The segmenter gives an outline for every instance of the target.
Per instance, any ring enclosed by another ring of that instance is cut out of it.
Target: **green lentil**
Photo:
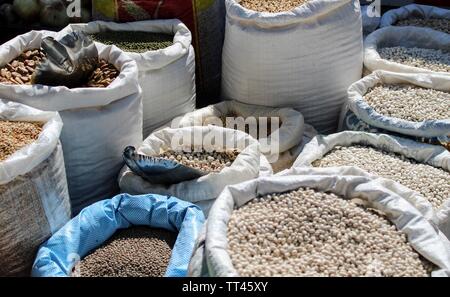
[[[118,31],[105,31],[89,35],[93,40],[107,45],[114,45],[118,47],[123,50],[131,52],[142,53],[148,51],[153,51],[166,48],[173,45],[173,35],[166,34],[160,33],[140,32]]]

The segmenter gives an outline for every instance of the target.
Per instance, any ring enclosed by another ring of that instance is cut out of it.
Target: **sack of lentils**
[[[244,132],[210,125],[211,126],[187,127],[175,129],[167,128],[156,132],[150,135],[137,150],[139,154],[152,157],[158,157],[178,162],[185,166],[199,170],[205,173],[203,176],[177,183],[161,184],[154,183],[131,170],[128,166],[124,166],[119,175],[119,184],[122,192],[133,194],[140,194],[151,193],[174,196],[199,205],[206,214],[214,201],[225,186],[239,183],[263,175],[271,174],[271,167],[265,156],[261,154],[259,142]],[[261,167],[266,168],[267,172],[262,172]]]
[[[55,112],[45,112],[17,103],[0,101],[0,248],[1,252],[0,263],[0,276],[29,276],[34,258],[39,246],[70,219],[70,203],[67,185],[62,148],[59,142],[59,138],[63,124],[59,115]]]
[[[450,80],[450,35],[442,32],[427,28],[413,27],[396,27],[392,26],[379,29],[372,33],[365,39],[364,46],[364,65],[370,71],[381,70],[404,73],[425,73],[440,78]]]
[[[115,45],[125,52],[137,63],[139,71],[139,83],[143,92],[143,125],[144,139],[157,128],[176,117],[195,110],[196,100],[195,75],[195,57],[194,50],[191,44],[191,33],[187,27],[178,20],[152,20],[127,23],[119,23],[99,21],[82,24],[71,24],[61,32],[81,31],[90,35],[95,41],[108,45]]]
[[[297,175],[264,177],[227,187],[217,199],[210,212],[206,228],[205,255],[209,276],[346,276],[450,276],[450,245],[424,216],[397,193],[385,188],[376,180],[362,176],[326,175]]]
[[[245,132],[249,134],[254,138],[259,140],[261,151],[267,158],[271,164],[274,172],[280,171],[290,167],[297,156],[292,155],[293,149],[301,143],[305,126],[302,114],[290,108],[273,108],[261,106],[245,104],[237,101],[226,101],[203,108],[187,114],[176,120],[179,127],[198,126],[216,125]]]
[[[449,106],[450,94],[450,80],[424,74],[398,73],[377,71],[353,84],[348,91],[348,101],[343,109],[343,115],[342,126],[359,129],[357,125],[348,123],[348,118],[354,114],[357,118],[370,126],[414,138],[418,140],[424,139],[428,142],[443,143],[450,143],[450,110]]]
[[[124,163],[121,154],[124,146],[132,144],[138,145],[142,140],[142,101],[141,90],[138,83],[138,69],[136,63],[116,47],[96,44],[100,61],[85,86],[72,88],[31,84],[23,79],[32,77],[34,69],[46,57],[40,48],[42,39],[50,35],[57,40],[66,35],[47,31],[32,31],[19,36],[0,46],[0,63],[2,79],[0,81],[0,97],[28,105],[45,111],[58,111],[64,124],[61,134],[69,191],[74,214],[78,213],[84,206],[118,193],[117,175]],[[7,80],[21,75],[23,84],[13,79]]]
[[[226,0],[226,21],[222,71],[222,94],[225,99],[231,99],[250,104],[274,107],[291,107],[301,112],[307,122],[322,133],[330,133],[336,131],[341,107],[346,97],[346,90],[354,82],[361,78],[363,55],[361,20],[359,0],[296,0],[289,1],[279,0],[275,1],[257,0]]]
[[[450,10],[442,8],[431,6],[415,4],[412,4],[403,6],[397,9],[388,10],[382,17],[380,27],[395,26],[410,26],[425,27],[450,34]]]
[[[186,276],[190,257],[193,251],[195,241],[204,223],[204,216],[198,207],[190,203],[171,197],[150,194],[138,196],[131,196],[127,194],[121,194],[109,199],[100,201],[84,209],[40,247],[33,265],[32,276],[44,277],[55,276],[108,277],[181,277]]]
[[[421,195],[425,199],[411,197],[408,201],[417,208],[421,210],[431,207],[434,211],[429,218],[435,222],[446,236],[450,239],[450,182],[450,153],[444,147],[416,142],[411,140],[384,134],[376,134],[361,132],[347,131],[326,136],[318,136],[308,143],[292,167],[312,166],[317,167],[353,166],[364,170],[372,175],[390,179],[407,187]]]

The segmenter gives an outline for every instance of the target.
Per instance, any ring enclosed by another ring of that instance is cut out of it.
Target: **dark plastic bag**
[[[58,41],[51,37],[47,37],[42,40],[41,46],[46,55],[46,59],[37,68],[35,73],[32,78],[32,83],[52,86],[65,86],[69,88],[81,87],[88,79],[98,64],[98,52],[93,41],[88,36],[81,32],[73,32],[68,34]]]

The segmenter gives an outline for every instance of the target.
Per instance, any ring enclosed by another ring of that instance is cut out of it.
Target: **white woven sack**
[[[423,28],[411,26],[403,27],[397,27],[392,26],[382,28],[372,33],[365,39],[364,46],[364,66],[370,71],[381,70],[404,73],[418,73],[423,72],[439,79],[450,79],[450,72],[435,72],[424,68],[414,67],[397,63],[382,59],[378,51],[382,47],[393,47],[400,46],[410,48],[415,47],[420,48],[440,50],[445,52],[449,52],[450,46],[450,34],[445,33],[427,28]]]
[[[19,276],[28,276],[38,246],[67,222],[70,218],[70,204],[62,150],[59,139],[63,123],[58,113],[41,111],[18,103],[0,100],[0,120],[44,122],[43,130],[35,141],[18,150],[0,163],[0,245],[1,249],[0,270],[0,275]]]
[[[235,101],[226,101],[203,108],[187,114],[177,120],[179,127],[198,126],[213,124],[221,124],[214,121],[226,117],[242,117],[244,120],[253,117],[258,121],[260,116],[268,118],[274,117],[278,118],[281,125],[279,129],[267,137],[260,139],[260,144],[261,152],[266,156],[273,167],[278,160],[283,163],[287,162],[285,155],[289,155],[287,158],[292,159],[289,153],[288,151],[298,145],[302,140],[304,128],[304,119],[302,114],[290,108],[273,108],[246,104]]]
[[[347,88],[361,77],[362,69],[362,24],[359,0],[313,0],[288,12],[272,13],[251,11],[243,7],[235,0],[226,0],[226,21],[224,46],[222,56],[222,94],[225,99],[231,99],[250,104],[275,107],[291,107],[303,113],[306,122],[312,125],[322,133],[336,131],[340,108],[346,97]]]
[[[342,146],[361,145],[370,146],[390,152],[396,153],[421,163],[427,164],[450,172],[450,152],[441,146],[427,144],[385,134],[376,134],[361,132],[346,131],[339,133],[333,134],[326,136],[318,136],[313,139],[304,148],[302,152],[294,163],[293,167],[304,167],[312,166],[313,162],[320,159],[324,156],[336,146]],[[437,210],[433,210],[432,205],[419,193],[404,195],[402,196],[407,200],[424,214],[428,218],[436,223],[445,235],[450,239],[450,198]],[[398,184],[393,184],[393,189],[396,190]],[[366,176],[375,176],[369,174]]]
[[[183,148],[190,148],[192,144],[194,149],[217,150],[223,150],[223,144],[219,143],[222,139],[234,147],[245,144],[245,146],[232,165],[217,173],[211,173],[194,180],[182,182],[177,184],[167,185],[152,184],[134,173],[125,165],[119,175],[119,184],[122,192],[133,194],[138,194],[151,193],[165,195],[171,195],[183,200],[198,204],[207,215],[209,208],[225,186],[242,182],[263,175],[270,175],[270,165],[265,157],[261,155],[258,141],[254,139],[246,133],[240,131],[209,125],[211,126],[188,127],[176,129],[167,128],[156,132],[150,135],[137,150],[138,153],[150,156],[158,155],[161,151],[172,150],[179,150]],[[184,135],[188,139],[195,137],[193,141],[180,142]],[[210,144],[210,139],[214,139],[216,143]],[[261,167],[267,168],[265,172],[261,172]]]
[[[104,58],[120,70],[120,75],[106,88],[80,88],[54,87],[39,85],[12,85],[0,84],[0,97],[25,104],[45,111],[58,111],[64,124],[61,134],[61,140],[63,147],[70,196],[74,214],[78,213],[82,208],[94,202],[114,195],[118,191],[117,174],[124,163],[122,159],[122,150],[129,145],[138,145],[142,140],[142,97],[141,90],[138,84],[138,71],[136,63],[124,53],[114,46],[104,46],[97,44],[100,58]],[[19,36],[0,46],[0,65],[6,64],[27,49],[39,48],[43,37],[52,36],[59,40],[64,34],[47,31],[32,31]]]
[[[422,73],[397,73],[382,71],[377,71],[351,85],[348,91],[348,101],[343,110],[342,116],[345,116],[349,108],[360,120],[370,125],[379,128],[410,136],[430,138],[450,135],[450,119],[440,120],[428,120],[420,122],[415,122],[393,117],[383,115],[374,110],[364,99],[363,97],[370,89],[378,84],[411,84],[420,87],[433,89],[441,91],[450,92],[450,79],[447,79]],[[345,119],[341,118],[341,125]]]
[[[398,229],[406,234],[410,243],[414,249],[438,267],[432,272],[432,276],[450,276],[450,254],[449,243],[445,240],[437,229],[410,204],[397,193],[384,187],[377,179],[361,176],[354,176],[341,174],[337,175],[331,174],[327,175],[315,174],[311,175],[309,171],[306,175],[302,174],[302,168],[296,169],[298,175],[264,177],[227,187],[217,199],[210,212],[206,227],[205,248],[204,253],[206,260],[209,276],[238,276],[238,272],[234,268],[227,249],[227,225],[234,208],[239,208],[254,198],[271,193],[279,193],[294,190],[300,187],[306,187],[325,192],[331,192],[349,199],[358,198],[368,202],[370,206],[383,212],[391,222],[395,224]]]
[[[195,75],[195,57],[194,50],[191,44],[192,39],[191,32],[181,21],[174,19],[167,20],[153,20],[123,23],[96,21],[85,24],[71,24],[61,31],[70,32],[76,30],[85,32],[89,34],[105,31],[131,31],[174,34],[173,45],[156,51],[149,51],[142,53],[126,52],[132,59],[136,61],[139,69],[139,83],[143,91],[143,123],[144,139],[157,128],[176,117],[194,110],[196,102]]]
[[[415,18],[428,19],[432,18],[443,19],[450,19],[450,10],[442,8],[432,6],[415,4],[409,4],[411,5],[406,5],[399,8],[390,10],[383,14],[381,20],[380,27],[393,26],[399,21],[411,18]]]

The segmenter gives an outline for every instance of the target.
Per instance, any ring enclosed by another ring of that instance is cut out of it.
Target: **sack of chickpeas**
[[[226,0],[226,17],[225,38],[222,56],[222,98],[229,100],[236,100],[249,104],[276,107],[291,107],[301,112],[306,121],[322,133],[330,133],[336,131],[340,108],[346,97],[346,89],[361,77],[363,56],[363,49],[361,15],[359,0],[300,0],[294,1]]]
[[[103,200],[88,206],[44,243],[39,248],[32,269],[32,276],[41,277],[63,277],[67,276],[80,277],[186,277],[189,260],[193,250],[196,239],[204,223],[204,215],[198,207],[190,203],[176,198],[151,194],[136,196],[121,194],[109,199]]]
[[[446,236],[450,239],[450,152],[441,146],[426,144],[407,139],[384,134],[376,134],[361,132],[347,131],[326,136],[318,136],[306,145],[294,164],[292,168],[305,166],[316,167],[326,167],[347,166],[358,167],[373,176],[386,178],[403,185],[416,192],[416,195],[408,195],[408,201],[423,213],[430,213],[426,217],[435,222]],[[431,213],[427,210],[431,208]]]
[[[63,124],[57,112],[45,112],[17,103],[0,100],[0,248],[1,253],[0,262],[0,276],[29,276],[34,257],[40,244],[46,240],[70,219],[70,204],[62,150],[59,138]]]
[[[425,74],[397,73],[382,71],[376,71],[350,86],[348,93],[348,101],[343,109],[341,124],[342,128],[358,129],[358,122],[352,122],[353,116],[372,127],[418,139],[437,140],[444,141],[450,137],[450,111],[448,102],[450,98],[450,80]]]
[[[63,38],[66,34],[47,31],[32,31],[15,38],[0,46],[0,97],[47,111],[58,111],[64,123],[61,134],[69,191],[74,214],[78,213],[84,206],[118,193],[117,175],[124,163],[121,156],[124,146],[132,144],[138,145],[142,140],[142,92],[138,83],[138,69],[136,63],[123,52],[114,46],[95,45],[98,55],[96,67],[86,82],[71,88],[64,86],[51,86],[31,83],[33,76],[41,64],[45,66],[47,62],[45,53],[41,47],[46,37],[53,37],[55,41]]]
[[[427,28],[413,27],[398,27],[390,26],[378,30],[372,33],[365,39],[364,46],[364,66],[370,71],[381,70],[404,73],[424,73],[442,79],[450,80],[450,34]]]
[[[147,157],[164,159],[175,164],[184,166],[191,170],[200,171],[203,175],[183,180],[175,183],[170,181],[162,183],[153,182],[157,177],[147,177],[141,172],[127,166],[123,168],[119,175],[119,184],[122,192],[133,194],[141,194],[150,193],[173,196],[199,205],[206,214],[214,201],[225,186],[239,183],[263,175],[271,174],[271,167],[265,156],[261,154],[259,142],[244,132],[210,125],[210,126],[187,127],[175,129],[168,128],[152,133],[137,150],[138,155],[137,160],[148,161],[148,165],[142,163],[142,170],[152,165],[152,159]],[[260,169],[266,167],[266,172]]]
[[[324,174],[302,174],[302,169],[297,169],[296,175],[264,177],[227,187],[217,199],[210,212],[206,227],[204,254],[209,276],[346,276],[450,276],[450,244],[431,223],[417,210],[396,192],[386,188],[378,180],[363,176]]]
[[[116,45],[134,60],[136,61],[139,69],[139,83],[143,91],[143,126],[144,138],[156,129],[174,118],[194,110],[196,103],[195,72],[195,57],[194,50],[191,44],[192,39],[191,32],[180,20],[153,20],[123,23],[96,21],[84,24],[71,24],[62,30],[62,32],[82,31],[88,34],[97,42],[109,45]]]
[[[414,4],[409,4],[396,9],[388,10],[382,17],[380,27],[393,26],[410,26],[425,27],[450,34],[450,10],[433,6]]]
[[[203,108],[187,114],[177,119],[175,124],[179,127],[215,125],[222,127],[239,130],[248,133],[254,138],[259,140],[261,151],[267,158],[271,164],[274,172],[278,172],[291,166],[296,157],[293,153],[296,147],[301,144],[305,127],[304,119],[302,114],[290,108],[273,108],[261,106],[245,104],[237,101],[226,101]]]

